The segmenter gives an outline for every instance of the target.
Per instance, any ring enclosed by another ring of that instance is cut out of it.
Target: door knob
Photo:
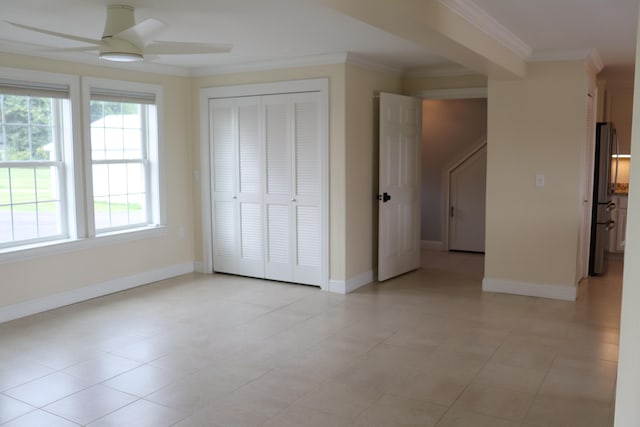
[[[390,200],[391,200],[391,196],[387,193],[385,191],[382,195],[378,195],[378,200],[384,201],[382,202],[385,203]]]

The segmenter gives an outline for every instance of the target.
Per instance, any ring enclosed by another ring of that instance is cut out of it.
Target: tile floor
[[[346,296],[324,293],[315,288],[220,275],[189,275],[0,325],[0,424],[4,426],[268,426],[325,426],[549,427],[611,427],[617,362],[622,263],[612,261],[609,276],[592,279],[581,286],[578,303],[481,293],[483,256],[427,252],[423,256],[423,269],[382,284],[372,284]]]

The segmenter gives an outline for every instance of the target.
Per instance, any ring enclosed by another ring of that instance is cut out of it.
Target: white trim
[[[560,300],[571,301],[575,301],[577,296],[577,287],[573,286],[559,285],[542,284],[490,278],[484,277],[482,288],[484,292],[504,293],[518,295],[538,297]]]
[[[86,221],[88,237],[100,237],[95,228],[95,220],[93,206],[93,166],[91,146],[91,89],[98,88],[107,92],[111,89],[120,92],[137,92],[153,94],[155,99],[155,108],[156,115],[155,120],[148,119],[149,135],[148,133],[149,145],[146,159],[150,162],[147,178],[149,179],[147,191],[148,207],[150,211],[149,226],[161,226],[166,224],[166,203],[164,169],[164,123],[163,86],[159,85],[120,80],[89,77],[82,77],[82,98],[84,133],[84,159],[85,171],[84,180],[86,184],[85,195],[87,216]],[[130,228],[126,227],[122,230],[135,230],[135,226]]]
[[[346,294],[375,281],[376,279],[374,272],[371,269],[370,271],[360,274],[345,281],[343,280],[329,280],[328,291],[341,294]]]
[[[488,98],[488,91],[487,87],[478,87],[476,88],[466,88],[446,89],[424,90],[416,91],[412,92],[412,96],[424,99],[469,99]]]
[[[396,75],[399,76],[405,73],[401,68],[394,67],[376,62],[355,54],[351,53],[347,53],[345,63],[348,64],[375,71],[378,71]]]
[[[129,289],[193,272],[195,267],[192,261],[185,263],[150,271],[95,284],[65,292],[26,301],[21,303],[0,307],[0,322],[5,322],[80,302]]]
[[[445,246],[443,242],[441,241],[426,240],[422,240],[421,243],[421,248],[422,250],[435,251],[443,251],[445,250]]]
[[[532,48],[510,31],[494,18],[476,4],[469,0],[440,0],[440,3],[445,6],[475,27],[497,41],[523,59],[528,58],[532,52]]]
[[[272,94],[314,92],[320,92],[321,125],[322,151],[321,158],[322,206],[321,277],[320,286],[322,290],[329,290],[329,131],[329,80],[325,78],[319,78],[266,83],[200,88],[200,140],[201,170],[199,174],[201,187],[202,231],[203,271],[209,273],[213,271],[213,256],[211,195],[211,176],[209,99],[248,96],[258,96]]]

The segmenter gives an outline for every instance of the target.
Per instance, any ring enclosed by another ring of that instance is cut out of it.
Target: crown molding
[[[557,50],[547,50],[537,51],[532,54],[528,61],[533,62],[560,61],[573,61],[586,60],[588,64],[597,75],[604,67],[604,64],[596,49],[579,49],[563,50],[559,49]]]
[[[397,75],[403,74],[404,70],[400,68],[389,66],[350,52],[341,52],[343,53],[322,54],[260,62],[209,67],[197,68],[191,69],[190,76],[199,77],[235,73],[263,71],[280,69],[304,67],[340,64],[349,64],[376,71],[380,71]]]
[[[348,64],[357,66],[375,71],[379,71],[391,74],[398,75],[403,75],[405,71],[401,68],[391,66],[374,61],[368,59],[362,56],[350,52],[346,54],[346,59],[345,63]]]
[[[471,24],[489,36],[497,41],[523,59],[527,59],[532,53],[532,48],[505,27],[494,18],[470,0],[439,0],[441,4],[445,6],[466,20]]]

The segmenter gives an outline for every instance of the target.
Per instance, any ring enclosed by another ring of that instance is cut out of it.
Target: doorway
[[[423,249],[438,250],[456,249],[449,243],[450,226],[449,221],[451,213],[449,199],[450,184],[449,173],[480,149],[482,145],[486,145],[487,119],[487,105],[486,90],[472,89],[451,91],[447,90],[425,91],[419,94],[423,99],[422,189],[421,194],[422,213],[421,218],[421,244]],[[484,220],[476,222],[463,230],[458,230],[457,237],[464,240],[466,233],[471,233],[484,239]],[[463,198],[455,203],[468,203],[464,198],[466,194],[460,194]],[[486,178],[486,157],[484,157],[484,178]],[[482,230],[478,229],[477,224],[481,224]]]

